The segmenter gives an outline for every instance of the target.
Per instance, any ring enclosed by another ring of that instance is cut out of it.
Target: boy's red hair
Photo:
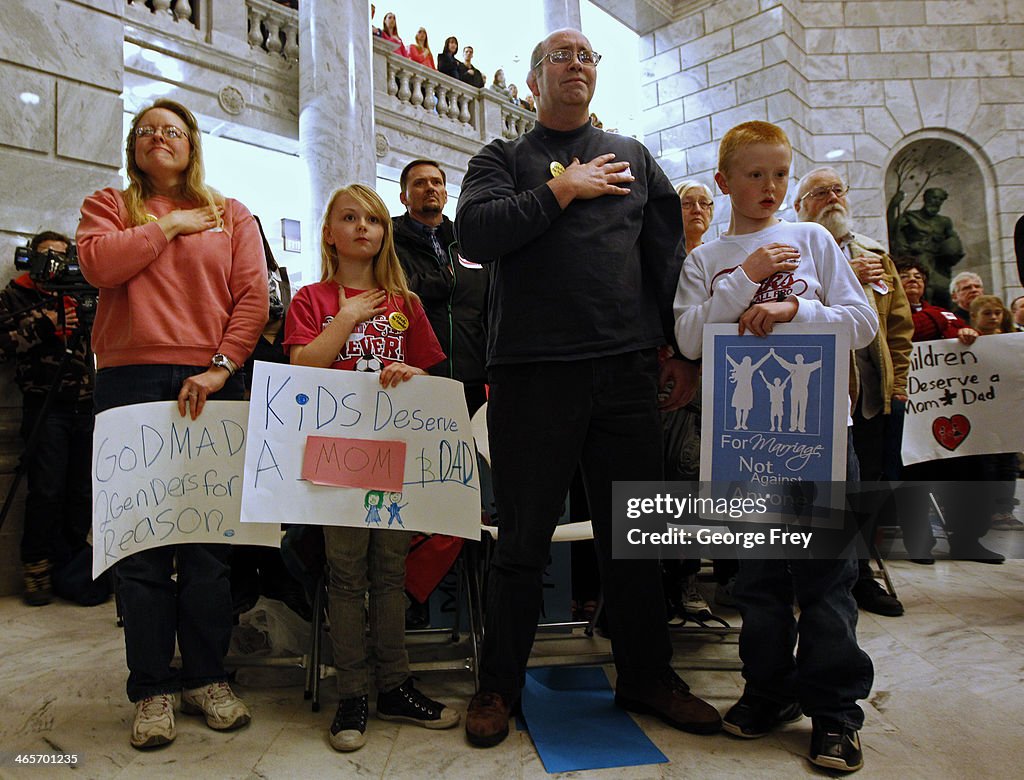
[[[756,144],[784,145],[791,150],[791,144],[785,132],[777,125],[763,121],[748,121],[735,126],[728,131],[720,142],[718,161],[718,171],[725,172],[731,159],[740,148]]]

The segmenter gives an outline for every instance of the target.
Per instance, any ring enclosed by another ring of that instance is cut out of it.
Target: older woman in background
[[[681,409],[662,413],[665,466],[666,480],[696,480],[699,476],[701,409],[698,369],[694,368],[689,402]],[[702,620],[711,616],[711,611],[697,584],[700,560],[667,560],[663,562],[663,580],[670,625],[680,625],[687,620]],[[712,192],[707,186],[695,180],[687,180],[677,185],[684,230],[685,249],[688,254],[703,242],[703,237],[710,226],[714,208]],[[722,564],[716,564],[715,574],[724,599],[728,602],[729,580],[735,578],[735,566],[723,568]],[[668,358],[670,350],[665,348],[664,359]]]
[[[984,547],[979,541],[990,528],[993,514],[998,514],[999,501],[995,491],[965,491],[962,483],[986,480],[988,473],[987,456],[974,455],[939,459],[903,466],[902,480],[923,483],[916,487],[903,489],[903,496],[897,495],[901,525],[906,549],[914,563],[932,564],[931,550],[936,543],[927,518],[929,495],[924,483],[933,483],[935,494],[942,505],[949,541],[951,558],[994,564],[1003,563],[1003,556]],[[968,347],[981,335],[952,312],[929,303],[923,298],[928,282],[928,269],[915,258],[893,258],[912,311],[915,342],[955,338]]]
[[[713,194],[709,187],[702,183],[695,180],[687,180],[677,185],[676,190],[680,199],[684,229],[685,248],[688,255],[695,248],[703,243],[703,236],[709,228],[714,214],[714,205]]]
[[[252,215],[240,202],[223,197],[205,184],[199,127],[191,111],[174,101],[160,100],[135,115],[126,142],[126,165],[130,185],[123,191],[108,187],[86,198],[77,234],[82,272],[101,291],[92,339],[98,370],[94,395],[96,410],[154,401],[177,401],[179,413],[196,419],[209,399],[242,400],[243,378],[235,373],[252,351],[268,317],[267,269],[260,234]],[[165,744],[175,739],[174,696],[181,691],[183,712],[204,715],[209,728],[228,731],[249,724],[250,712],[229,687],[224,666],[232,625],[228,544],[191,543],[150,548],[130,555],[116,564],[117,589],[122,612],[128,669],[127,694],[136,707],[130,742],[139,750]],[[181,673],[170,667],[177,640],[181,658]]]

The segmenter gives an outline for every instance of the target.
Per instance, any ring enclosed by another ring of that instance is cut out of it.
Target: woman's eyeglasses
[[[188,133],[177,127],[168,125],[160,127],[145,125],[136,128],[134,132],[137,138],[145,138],[154,136],[159,131],[164,138],[174,140],[184,138],[188,138]]]

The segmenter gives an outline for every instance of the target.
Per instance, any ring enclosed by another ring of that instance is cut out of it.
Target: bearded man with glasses
[[[696,372],[680,359],[669,359],[658,373],[657,348],[674,342],[672,305],[684,253],[679,199],[663,171],[639,141],[595,128],[588,119],[600,58],[580,31],[562,30],[550,34],[533,52],[527,84],[537,99],[538,120],[533,130],[514,141],[494,140],[470,161],[457,212],[456,229],[464,253],[473,261],[493,264],[488,343],[488,430],[500,529],[490,573],[479,691],[469,705],[465,726],[470,743],[484,748],[499,744],[508,734],[508,718],[520,695],[542,601],[542,573],[548,561],[551,537],[577,464],[582,469],[593,525],[605,605],[617,670],[616,704],[628,710],[653,714],[676,728],[705,735],[720,730],[718,711],[692,694],[670,665],[672,655],[657,561],[612,559],[612,480],[659,480],[663,471],[657,389],[673,380],[674,389],[661,404],[664,409],[680,408]]]
[[[853,402],[853,440],[863,482],[899,480],[903,419],[907,397],[906,388],[914,328],[910,306],[894,264],[885,248],[875,240],[853,232],[847,195],[849,188],[837,171],[828,166],[809,171],[798,183],[795,208],[800,221],[816,221],[831,233],[850,262],[879,320],[878,332],[870,345],[854,352],[850,372],[850,391]],[[877,583],[867,560],[860,560],[858,581],[853,588],[853,594],[860,608],[873,613],[891,617],[902,616],[904,606]],[[872,539],[873,529],[869,520],[865,538]]]

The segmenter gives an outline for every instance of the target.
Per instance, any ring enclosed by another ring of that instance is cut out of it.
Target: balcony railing
[[[299,54],[298,27],[298,11],[268,0],[245,0],[247,16],[247,39],[251,47],[264,50],[267,54],[281,56],[288,60],[298,60]]]
[[[241,83],[253,83],[263,91],[263,110],[282,118],[298,116],[300,50],[298,12],[271,0],[218,0],[217,15],[211,18],[204,2],[192,0],[126,0],[125,21],[138,31],[132,41],[143,47],[155,47],[168,57],[179,51],[193,63],[217,60],[209,66]],[[478,89],[393,53],[394,44],[373,37],[374,106],[380,123],[437,140],[437,131],[453,136],[451,144],[469,149],[496,138],[515,139],[533,127],[535,115],[488,88]],[[182,44],[195,49],[208,48],[210,57],[203,57],[203,51],[186,54]]]

